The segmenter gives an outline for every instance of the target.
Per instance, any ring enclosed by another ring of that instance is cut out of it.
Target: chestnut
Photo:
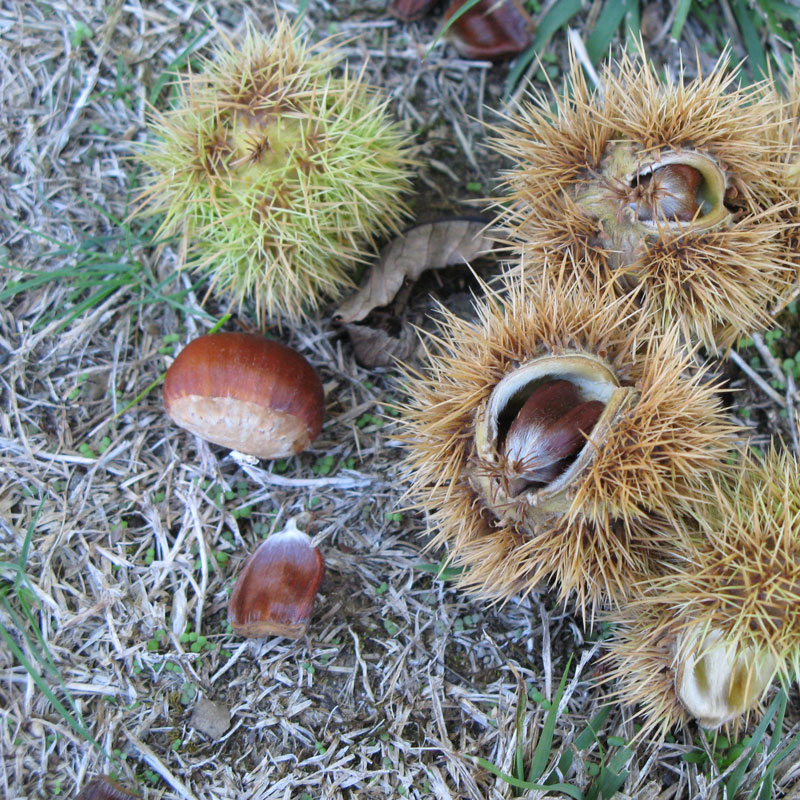
[[[532,42],[533,21],[519,0],[482,0],[453,20],[455,16],[465,4],[466,0],[454,0],[446,10],[443,18],[445,23],[453,19],[447,31],[446,35],[461,55],[468,58],[496,61],[511,57],[525,50]]]
[[[166,374],[163,393],[166,412],[176,424],[212,442],[261,458],[283,458],[305,450],[320,432],[324,413],[324,393],[320,379],[314,369],[300,353],[278,342],[257,334],[230,332],[204,335],[190,342],[178,355]]]
[[[237,579],[228,606],[228,619],[235,633],[250,638],[262,638],[273,634],[297,639],[303,635],[311,619],[315,599],[323,578],[324,562],[320,550],[312,544],[310,537],[298,528],[294,519],[290,519],[283,531],[271,535],[251,555],[245,563]]]
[[[74,800],[124,800],[127,798],[138,798],[139,796],[129,791],[107,775],[98,775],[85,785]]]
[[[529,482],[547,484],[566,469],[571,458],[577,455],[586,443],[587,437],[605,409],[605,404],[597,400],[582,401],[577,386],[568,380],[560,379],[546,381],[534,390],[512,422],[507,434],[503,448],[511,477],[522,478]]]

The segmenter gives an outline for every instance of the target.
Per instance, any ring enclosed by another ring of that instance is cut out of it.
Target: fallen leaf
[[[343,326],[349,336],[357,362],[364,367],[377,367],[394,366],[398,361],[408,361],[418,345],[418,339],[413,329],[406,326],[401,327],[396,337],[381,328],[355,323],[348,323]]]
[[[426,13],[439,0],[393,0],[389,8],[389,13],[393,16],[403,21],[412,21],[418,19]]]
[[[390,303],[406,280],[415,281],[423,271],[461,263],[468,263],[490,252],[494,246],[493,231],[484,219],[452,218],[419,224],[411,228],[384,247],[377,262],[373,265],[366,277],[365,282],[356,294],[345,300],[335,313],[334,321],[348,323],[363,320],[373,309]]]

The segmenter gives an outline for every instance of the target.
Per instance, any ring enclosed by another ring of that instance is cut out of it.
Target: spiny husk
[[[688,356],[677,353],[677,331],[639,341],[631,299],[591,298],[564,283],[543,286],[541,293],[529,293],[518,277],[509,277],[506,296],[495,292],[476,304],[478,323],[465,322],[445,309],[442,334],[425,339],[430,364],[424,373],[408,372],[409,403],[402,418],[409,450],[405,463],[411,482],[410,495],[428,514],[438,542],[449,545],[453,562],[465,568],[459,584],[485,598],[500,599],[536,588],[543,580],[552,583],[561,598],[574,594],[581,609],[592,613],[601,603],[623,599],[633,581],[661,571],[663,563],[679,556],[682,537],[675,510],[686,504],[705,503],[708,473],[723,469],[735,430],[724,418],[713,386],[703,382],[701,374],[685,378]],[[495,508],[470,482],[476,468],[475,417],[501,378],[535,357],[582,352],[603,359],[623,386],[634,387],[636,400],[608,432],[591,461],[570,488],[568,510],[532,527],[530,517],[518,522],[503,509]]]
[[[200,74],[186,74],[177,81],[178,98],[173,109],[150,115],[151,140],[141,148],[140,158],[150,170],[141,200],[144,212],[164,215],[161,231],[182,234],[190,265],[210,274],[213,290],[229,293],[238,304],[252,297],[259,317],[275,315],[295,321],[319,305],[323,297],[336,297],[353,284],[350,275],[356,262],[364,259],[374,239],[394,230],[407,212],[400,197],[409,187],[411,161],[405,135],[387,116],[387,103],[357,75],[337,71],[341,55],[327,42],[312,46],[281,16],[270,36],[262,36],[249,26],[242,43],[226,42]]]
[[[617,295],[635,294],[647,318],[664,329],[679,321],[687,341],[700,341],[712,348],[728,346],[738,336],[770,323],[770,308],[797,279],[798,267],[786,251],[783,236],[788,221],[782,216],[785,147],[776,140],[784,124],[781,99],[764,84],[740,88],[724,54],[709,75],[692,80],[659,78],[652,66],[626,55],[603,70],[597,90],[588,87],[582,68],[573,58],[567,85],[551,110],[550,99],[538,94],[499,133],[497,149],[517,164],[506,177],[510,198],[499,200],[500,222],[510,229],[514,247],[525,256],[520,266],[536,281],[553,280],[552,268],[562,261],[547,256],[566,251],[573,255],[574,278],[590,291],[609,283]],[[628,206],[629,175],[667,163],[686,161],[712,171],[726,190],[713,214],[700,213],[686,222],[662,216],[640,223]]]
[[[784,224],[780,234],[780,242],[783,252],[795,271],[800,275],[800,62],[795,58],[792,63],[792,70],[786,81],[785,101],[784,96],[774,84],[767,89],[772,96],[776,111],[776,119],[779,124],[769,129],[769,135],[774,147],[782,154],[780,163],[782,180],[780,186],[782,192],[781,196],[776,198],[776,203],[784,202],[780,214]],[[773,305],[773,311],[776,315],[798,292],[798,286],[796,282]]]
[[[698,510],[691,525],[697,532],[690,560],[671,576],[650,581],[639,598],[608,616],[615,626],[607,660],[614,666],[609,676],[617,681],[616,695],[624,704],[637,705],[646,730],[664,733],[677,722],[685,722],[688,717],[675,692],[674,677],[677,664],[687,656],[687,648],[702,635],[717,637],[739,649],[760,654],[761,663],[770,665],[769,681],[776,677],[788,684],[800,671],[800,469],[792,455],[772,449],[764,458],[745,453],[740,460],[735,478],[713,483],[713,502]]]

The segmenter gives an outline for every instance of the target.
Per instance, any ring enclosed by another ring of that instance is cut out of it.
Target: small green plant
[[[723,778],[721,782],[727,798],[740,797],[747,800],[770,800],[773,796],[773,784],[776,767],[800,748],[800,734],[796,735],[781,748],[782,729],[787,703],[787,691],[782,688],[773,700],[753,733],[733,743],[726,737],[710,731],[705,733],[706,741],[700,741],[698,747],[683,755],[685,762],[696,764],[707,775],[721,774]],[[747,794],[737,794],[743,786],[748,775],[748,770],[757,756],[762,756],[758,760],[758,777]],[[768,737],[767,730],[771,723],[774,731]],[[763,756],[768,757],[762,767]]]
[[[555,728],[572,660],[570,656],[553,699],[549,704],[537,691],[526,692],[524,686],[520,687],[516,718],[517,742],[512,771],[509,775],[484,758],[476,757],[475,762],[513,787],[519,797],[527,791],[544,791],[580,800],[610,800],[623,785],[628,774],[624,768],[634,753],[620,737],[608,736],[604,747],[600,740],[599,733],[610,711],[610,707],[604,707],[574,739],[570,748],[564,749],[554,770],[547,774],[547,765],[551,762]],[[524,725],[528,698],[540,703],[547,712],[537,745],[529,764],[525,764],[525,748]],[[585,791],[574,785],[563,782],[574,761],[574,753],[586,751],[596,742],[601,759],[584,763],[586,773],[594,779]]]
[[[35,610],[36,606],[36,595],[27,576],[27,562],[33,535],[40,514],[44,506],[43,498],[27,528],[18,561],[0,561],[0,610],[4,613],[0,619],[0,637],[16,662],[24,668],[36,686],[55,711],[74,732],[102,754],[109,758],[102,745],[96,741],[85,725],[81,712],[64,682],[52,656],[46,640],[42,634]],[[65,698],[65,703],[60,700],[52,684],[56,684],[59,695]],[[11,621],[11,628],[6,625],[6,619]]]
[[[449,560],[445,555],[438,564],[426,563],[417,564],[416,568],[421,571],[433,574],[438,580],[447,581],[457,580],[465,571],[465,567],[454,567],[448,566]]]
[[[136,256],[133,248],[155,246],[161,243],[154,238],[151,223],[133,228],[92,203],[87,203],[111,223],[115,230],[109,235],[87,237],[74,244],[61,241],[23,225],[24,230],[50,244],[51,248],[40,256],[38,263],[43,266],[33,269],[22,268],[4,259],[0,259],[0,266],[20,275],[18,280],[9,282],[0,293],[0,303],[7,304],[15,298],[52,283],[70,287],[65,299],[54,311],[39,318],[34,325],[35,331],[57,321],[55,332],[61,331],[86,312],[96,307],[116,292],[123,292],[132,306],[157,302],[166,304],[188,316],[198,316],[197,310],[183,304],[183,300],[194,287],[171,292],[166,289],[173,276],[158,280]],[[56,269],[46,269],[50,263],[64,264]]]

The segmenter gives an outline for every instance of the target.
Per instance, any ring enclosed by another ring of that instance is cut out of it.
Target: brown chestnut
[[[595,400],[583,401],[576,386],[568,380],[558,379],[543,383],[533,391],[512,422],[505,439],[504,454],[509,466],[511,477],[518,477],[534,483],[549,483],[564,470],[570,458],[576,455],[584,446],[588,435],[600,417],[605,407],[603,403]]]
[[[466,58],[481,59],[496,61],[511,57],[525,50],[532,42],[533,21],[518,0],[481,0],[452,22],[446,34],[459,53]],[[466,0],[455,0],[445,11],[444,22],[450,21],[465,4]]]
[[[228,605],[228,619],[235,633],[250,638],[260,638],[275,635],[298,638],[303,635],[311,619],[315,599],[323,578],[324,562],[320,550],[313,545],[309,536],[297,528],[294,519],[290,519],[283,531],[271,535],[250,556],[239,574]]]
[[[257,334],[241,333],[216,333],[199,337],[188,344],[179,354],[167,372],[164,384],[164,403],[167,413],[175,423],[209,441],[261,458],[280,458],[290,456],[307,448],[321,430],[324,411],[324,393],[320,379],[314,369],[302,355],[287,346]]]
[[[633,203],[639,220],[652,221],[661,218],[687,222],[693,219],[702,205],[699,195],[703,182],[703,177],[699,170],[688,164],[671,163],[637,176],[634,191]]]
[[[138,798],[138,795],[134,794],[106,775],[99,775],[94,778],[85,785],[77,796],[75,800],[124,800],[127,798]]]

